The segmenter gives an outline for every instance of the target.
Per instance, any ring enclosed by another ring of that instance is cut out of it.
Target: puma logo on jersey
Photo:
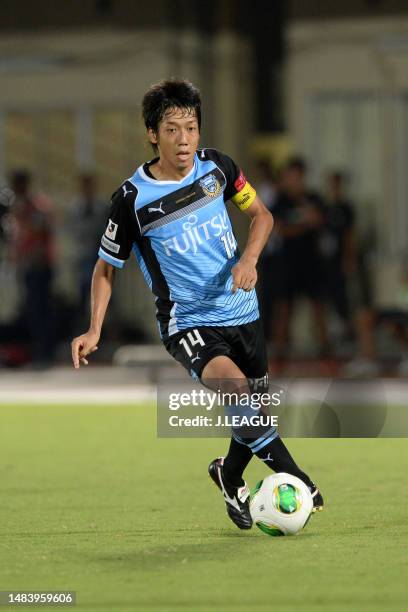
[[[195,357],[191,359],[191,363],[195,363],[194,362],[201,359],[199,355],[199,353],[197,353]]]
[[[123,195],[125,198],[128,193],[133,193],[133,190],[127,190],[126,186],[124,184],[122,187],[123,193]]]
[[[160,214],[165,214],[165,211],[162,210],[163,201],[162,203],[161,201],[159,207],[149,207],[148,210],[149,213],[158,212],[162,213]]]

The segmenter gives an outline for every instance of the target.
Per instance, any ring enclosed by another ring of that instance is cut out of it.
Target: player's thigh
[[[214,357],[207,363],[202,372],[202,376],[201,377],[204,382],[209,379],[244,379],[246,378],[244,374],[233,360],[232,358],[224,355],[221,355]]]
[[[224,393],[233,393],[237,397],[243,394],[249,395],[251,389],[246,377],[233,360],[232,358],[222,355],[215,357],[208,362],[202,372],[201,381],[206,387],[216,391],[220,391]]]

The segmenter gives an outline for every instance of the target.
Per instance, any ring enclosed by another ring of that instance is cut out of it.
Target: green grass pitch
[[[341,440],[289,440],[289,446],[298,462],[320,483],[327,504],[324,512],[314,517],[298,537],[270,538],[255,528],[249,532],[239,532],[227,518],[220,494],[206,474],[208,462],[227,448],[227,439],[156,439],[156,415],[154,406],[4,406],[0,407],[1,491],[0,520],[0,590],[76,590],[77,609],[118,611],[131,610],[174,611],[273,610],[278,611],[405,610],[408,599],[408,502],[407,469],[408,441],[403,439]],[[269,471],[255,458],[245,474],[251,486]]]

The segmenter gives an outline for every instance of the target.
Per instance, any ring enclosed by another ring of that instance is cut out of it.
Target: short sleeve
[[[136,188],[127,181],[112,196],[110,209],[105,231],[101,239],[100,247],[98,255],[108,263],[118,268],[122,268],[125,262],[129,257],[133,244],[138,236],[138,228],[134,210],[134,203],[136,198],[137,192]]]
[[[242,171],[230,157],[216,150],[209,150],[212,154],[210,156],[223,172],[226,178],[227,183],[224,195],[225,201],[230,200],[242,211],[246,210],[254,202],[256,195],[256,191],[248,181]]]

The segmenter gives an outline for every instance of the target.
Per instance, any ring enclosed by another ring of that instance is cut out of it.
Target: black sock
[[[231,439],[230,446],[227,456],[225,458],[223,466],[223,470],[226,481],[233,486],[243,486],[244,482],[242,476],[245,469],[252,458],[253,454],[251,450],[245,445],[238,442],[232,437]]]
[[[297,477],[305,483],[308,487],[313,487],[314,485],[309,476],[300,469],[297,465],[280,437],[277,437],[266,445],[260,450],[255,453],[257,457],[263,461],[266,465],[276,472],[284,472]]]

